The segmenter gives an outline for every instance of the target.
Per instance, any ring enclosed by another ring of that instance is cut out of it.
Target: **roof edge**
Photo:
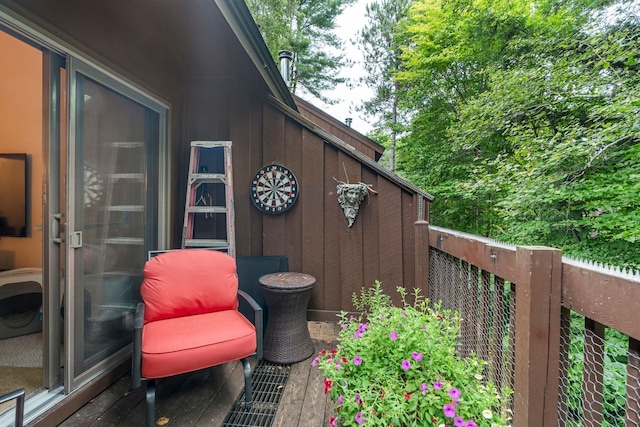
[[[294,102],[303,104],[306,107],[326,117],[337,126],[339,126],[346,132],[352,134],[353,137],[360,138],[364,138],[373,145],[378,148],[381,153],[385,151],[385,147],[381,144],[374,140],[370,138],[364,134],[341,121],[335,117],[327,113],[323,110],[310,102],[304,99],[297,95],[293,94]]]
[[[391,181],[418,195],[422,196],[430,202],[434,200],[434,196],[426,192],[410,182],[384,167],[342,140],[321,128],[311,121],[303,116],[296,110],[294,110],[282,103],[274,97],[267,97],[268,102],[293,118],[310,131],[337,148],[384,176]]]
[[[273,95],[278,98],[290,108],[297,111],[297,106],[277,67],[253,17],[244,0],[240,1],[236,0],[213,0],[239,41],[242,45],[266,83]]]

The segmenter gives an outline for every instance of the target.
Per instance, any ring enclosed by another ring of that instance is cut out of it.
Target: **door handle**
[[[82,240],[82,232],[80,231],[75,231],[77,232],[73,232],[69,233],[69,247],[72,248],[81,248],[83,243]]]
[[[64,225],[62,221],[65,215],[61,213],[57,213],[52,215],[51,229],[52,231],[52,239],[54,243],[60,244],[64,243],[64,239],[61,236],[61,230],[64,229]]]

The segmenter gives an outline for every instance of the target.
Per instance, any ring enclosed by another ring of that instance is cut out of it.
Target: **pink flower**
[[[454,406],[450,404],[447,404],[443,406],[444,415],[449,418],[453,418],[455,415],[456,410],[455,410]]]
[[[311,364],[314,367],[316,367],[320,360],[320,359],[321,358],[318,357],[314,358]]]
[[[337,426],[337,418],[335,417],[330,417],[329,424],[332,426]]]
[[[435,381],[434,384],[434,389],[437,389],[438,390],[442,388],[442,385],[440,381]]]
[[[477,427],[477,425],[474,421],[470,420],[471,421],[467,421],[467,424],[466,422],[465,427]]]
[[[416,352],[412,352],[412,357],[415,361],[419,361],[422,360],[423,356],[422,353]]]
[[[354,365],[361,365],[362,361],[362,358],[359,356],[355,356],[353,360]]]
[[[361,412],[357,412],[356,416],[355,417],[355,421],[359,424],[364,424],[365,422],[365,418],[363,417],[362,416]]]
[[[410,369],[411,368],[411,364],[410,361],[405,359],[405,360],[402,361],[402,366],[401,364],[402,369],[406,371]]]
[[[428,386],[424,383],[422,383],[420,387],[420,389],[423,395],[425,395],[427,390],[428,390]]]
[[[452,399],[459,399],[461,395],[461,391],[455,388],[451,388],[448,393]]]
[[[390,334],[390,338],[393,342],[394,341],[398,338],[398,335],[396,331],[392,331]]]
[[[338,404],[342,404],[344,400],[343,395],[339,395],[338,400],[337,398],[337,402]]]
[[[455,417],[454,419],[454,423],[455,427],[464,427],[465,422],[464,421],[462,417]]]

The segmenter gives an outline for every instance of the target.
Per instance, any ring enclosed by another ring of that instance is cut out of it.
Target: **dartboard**
[[[257,172],[252,180],[250,193],[252,201],[257,208],[266,213],[272,214],[276,214],[284,212],[290,208],[295,202],[299,193],[298,183],[294,175],[288,168],[275,164],[264,167]]]
[[[104,188],[104,182],[97,170],[92,165],[84,164],[84,205],[88,208],[96,204],[101,199]]]

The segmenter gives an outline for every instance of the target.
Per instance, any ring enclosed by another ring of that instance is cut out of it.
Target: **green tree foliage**
[[[409,88],[400,104],[412,118],[410,134],[399,143],[399,167],[403,173],[436,196],[432,214],[438,224],[521,244],[541,244],[563,248],[565,253],[617,265],[640,268],[640,62],[640,18],[631,12],[634,2],[619,2],[610,7],[602,1],[438,0],[416,0],[404,29],[407,38],[399,80]],[[617,8],[627,13],[616,14]]]
[[[278,62],[278,51],[287,50],[294,52],[293,70],[290,89],[293,94],[301,88],[327,103],[333,102],[322,94],[334,88],[337,84],[346,80],[339,76],[340,69],[348,62],[341,54],[342,42],[334,32],[336,19],[348,5],[352,4],[356,0],[247,0],[247,4],[275,61]]]
[[[403,124],[398,115],[398,93],[400,89],[398,80],[394,79],[394,75],[400,70],[400,61],[401,49],[396,30],[401,22],[406,18],[412,0],[380,0],[366,5],[366,16],[369,22],[358,34],[358,43],[362,50],[366,75],[360,79],[360,83],[364,84],[373,90],[373,97],[363,103],[362,109],[367,115],[375,120],[376,131],[389,136],[383,140],[388,140],[387,146],[388,165],[391,171],[395,171],[395,156],[397,135],[402,131]]]

